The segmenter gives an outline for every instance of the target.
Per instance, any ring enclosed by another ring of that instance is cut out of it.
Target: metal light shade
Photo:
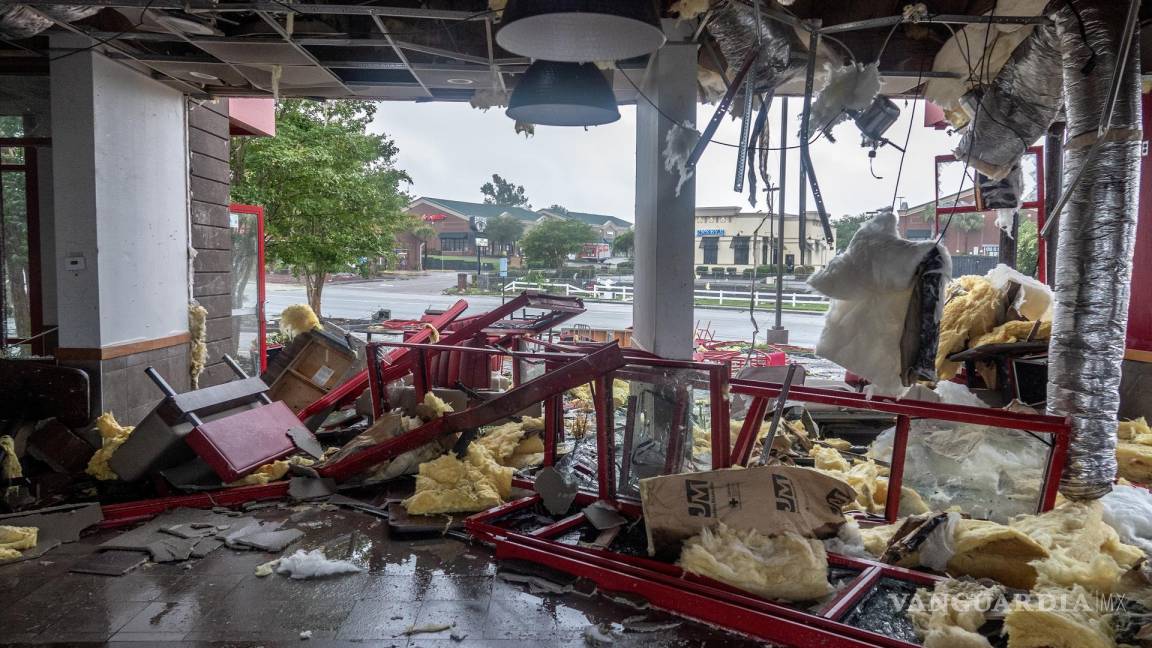
[[[527,70],[512,94],[506,112],[507,116],[517,121],[540,125],[563,126],[592,126],[616,122],[620,117],[614,94],[603,73],[592,63],[567,63],[548,61],[536,61]]]
[[[654,3],[650,0],[509,0],[503,14],[501,28],[496,35],[496,42],[507,51],[535,59],[570,62],[586,62],[628,59],[653,52],[660,48],[666,41]]]

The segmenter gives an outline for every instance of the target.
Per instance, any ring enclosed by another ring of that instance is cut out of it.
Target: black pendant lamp
[[[594,64],[545,61],[536,61],[527,70],[510,97],[506,115],[517,121],[541,125],[562,126],[595,126],[617,121],[620,117],[614,94],[604,75]]]
[[[507,51],[535,59],[570,62],[616,61],[653,53],[667,41],[653,0],[508,0],[502,19],[502,26],[496,35],[496,42]]]

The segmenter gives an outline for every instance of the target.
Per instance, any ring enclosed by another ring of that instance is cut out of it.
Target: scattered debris
[[[121,576],[144,564],[148,561],[149,554],[137,551],[112,550],[90,554],[73,565],[70,571],[76,573],[84,573],[111,576]]]
[[[88,503],[58,506],[4,515],[0,515],[0,525],[36,527],[39,531],[39,538],[54,538],[63,543],[70,543],[79,540],[82,531],[101,522],[104,517],[100,505],[95,503]]]
[[[458,642],[462,642],[466,639],[468,635],[464,634],[450,633],[449,638],[453,641]]]
[[[579,490],[576,482],[569,476],[563,474],[550,466],[544,468],[537,473],[534,485],[536,492],[541,496],[544,507],[554,515],[563,515],[568,512]]]
[[[257,566],[254,571],[254,575],[258,577],[265,577],[271,575],[275,570],[279,563],[280,559],[279,558],[263,563]]]
[[[413,625],[408,627],[401,635],[406,636],[412,636],[418,634],[443,632],[441,631],[449,630],[455,627],[455,623],[450,624],[435,624]]]
[[[583,635],[585,644],[589,646],[609,645],[614,643],[621,638],[624,630],[622,625],[615,623],[601,623],[587,626]]]
[[[628,523],[628,518],[622,515],[608,503],[602,501],[598,501],[583,509],[583,513],[593,527],[601,531],[616,528],[624,525]]]
[[[304,535],[299,529],[287,529],[283,530],[250,533],[233,539],[234,543],[267,552],[277,552],[281,551]]]
[[[302,640],[310,640],[313,635],[313,631],[310,630],[300,631],[299,638]]]
[[[292,555],[280,558],[275,568],[276,572],[297,580],[327,576],[362,572],[363,568],[349,561],[328,559],[320,549],[310,551],[298,550]]]
[[[330,496],[336,492],[336,484],[334,479],[318,479],[303,477],[295,477],[290,480],[288,494],[291,499],[299,501],[320,499]]]

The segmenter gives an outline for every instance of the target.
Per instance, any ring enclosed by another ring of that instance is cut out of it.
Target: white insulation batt
[[[827,81],[812,104],[810,122],[816,130],[830,131],[833,126],[848,119],[847,111],[864,111],[880,91],[881,83],[877,63],[866,64],[851,63],[847,65],[835,67],[826,63],[825,70]]]
[[[281,558],[275,568],[276,572],[294,579],[305,579],[335,575],[363,572],[363,568],[346,560],[332,560],[327,558],[320,549],[310,551],[298,550],[292,555]]]
[[[809,280],[809,285],[819,293],[832,298],[831,306],[816,349],[817,354],[870,381],[879,393],[896,394],[903,388],[901,373],[901,341],[917,268],[924,257],[936,244],[932,241],[916,242],[901,239],[897,229],[897,217],[891,210],[879,212],[856,232],[845,252],[836,256],[827,266]],[[941,248],[942,255],[948,260],[947,252]]]
[[[765,536],[754,530],[742,531],[732,529],[721,523],[713,529],[706,528],[684,543],[679,563],[685,571],[710,578],[769,599],[796,601],[806,601],[820,598],[833,591],[828,579],[828,563],[824,546],[820,541],[789,533],[773,537]]]

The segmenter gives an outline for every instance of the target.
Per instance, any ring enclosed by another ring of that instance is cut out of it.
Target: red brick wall
[[[467,220],[446,212],[434,206],[420,204],[409,209],[407,213],[417,216],[421,216],[441,214],[447,217],[442,220],[428,223],[437,231],[437,236],[431,238],[428,242],[428,252],[440,252],[441,249],[439,235],[443,233],[465,233],[469,234],[464,251],[453,251],[453,254],[468,255],[475,255],[473,244],[474,239],[471,234],[470,226]]]
[[[994,212],[987,212],[985,216],[984,226],[981,230],[969,231],[962,230],[954,224],[948,228],[944,241],[949,252],[953,254],[967,254],[975,247],[987,244],[995,245],[999,243],[1000,231],[996,225]],[[908,237],[908,230],[928,230],[933,231],[935,226],[935,217],[925,218],[924,212],[910,212],[901,215],[898,228],[902,236]],[[1036,219],[1034,210],[1025,210],[1020,213],[1034,223]],[[948,220],[948,214],[940,214],[940,226],[944,227]]]

